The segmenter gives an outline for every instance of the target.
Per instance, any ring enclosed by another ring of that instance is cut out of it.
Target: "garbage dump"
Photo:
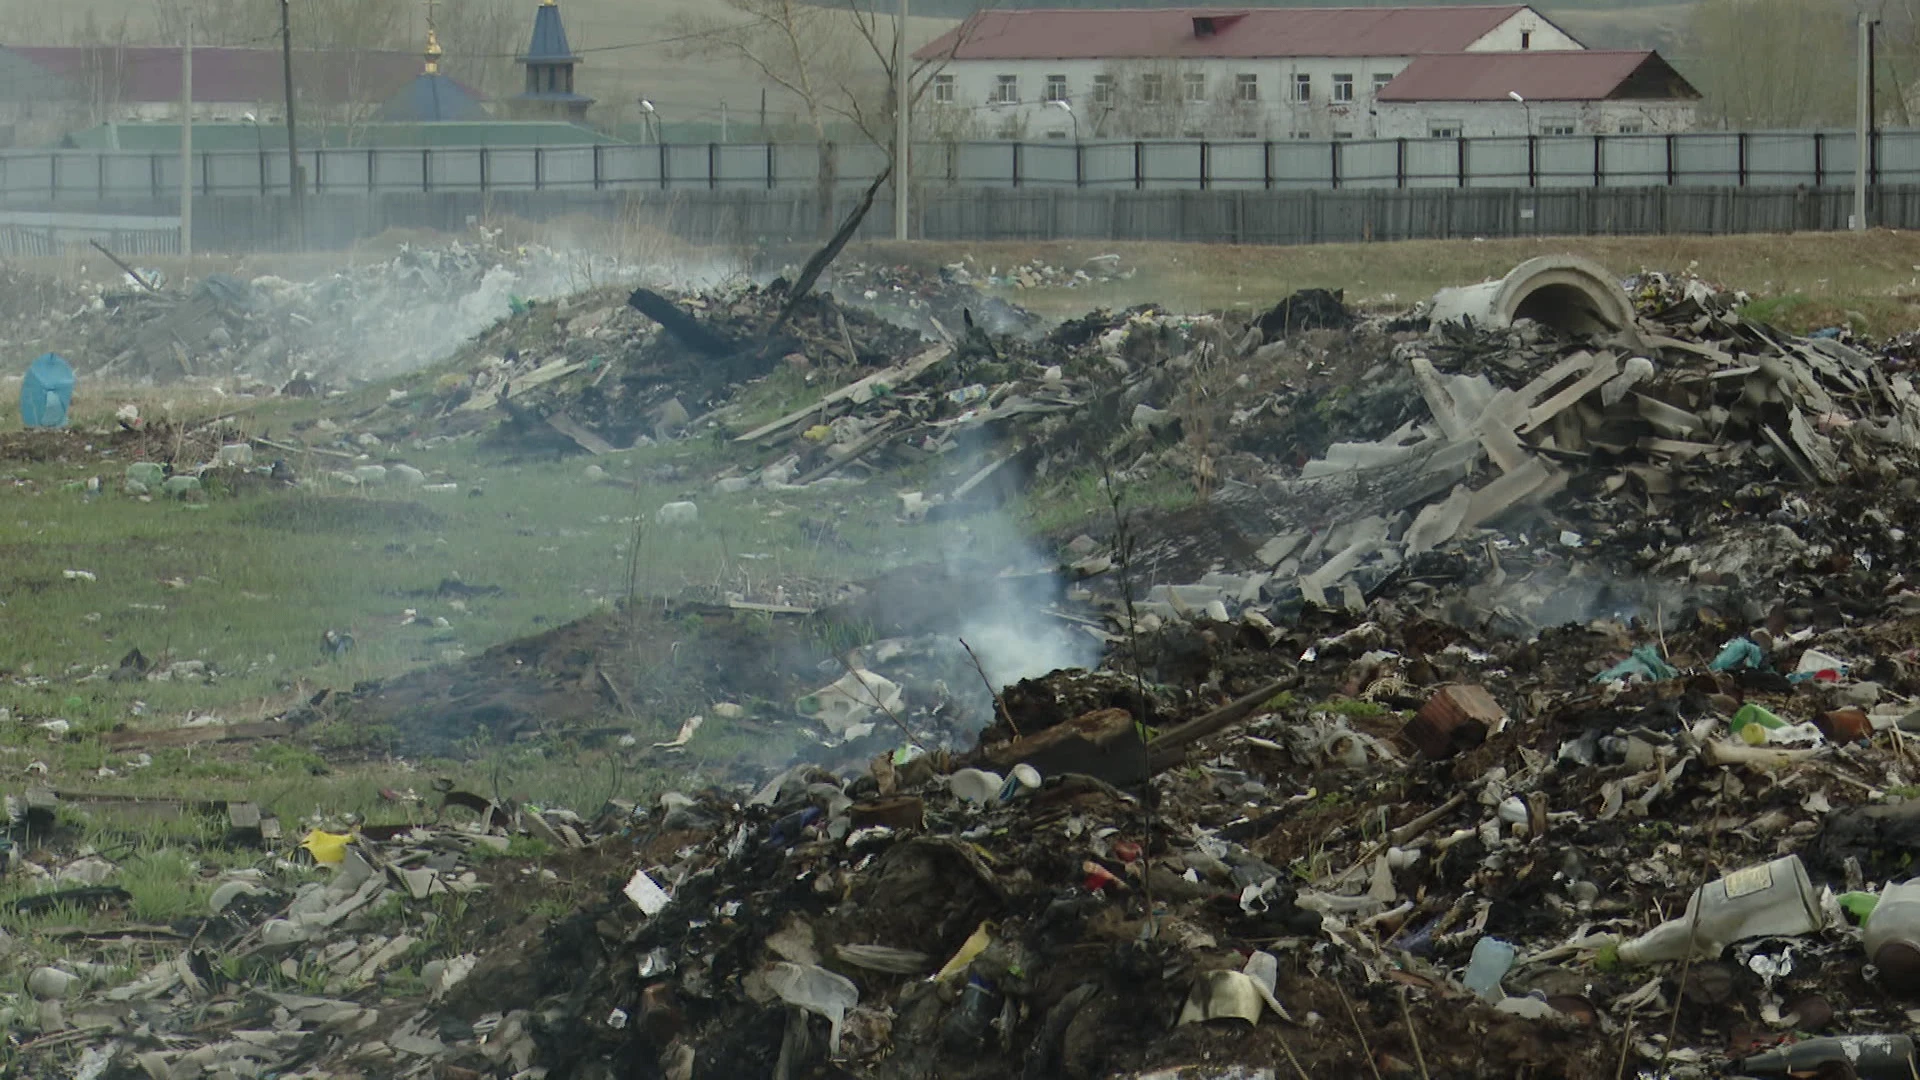
[[[331,387],[400,374],[442,359],[464,339],[485,329],[528,301],[564,296],[605,283],[637,284],[685,276],[679,267],[508,242],[500,230],[477,228],[468,237],[433,246],[403,244],[391,255],[368,256],[310,279],[214,272],[177,285],[151,270],[107,288],[92,284],[54,291],[40,305],[12,304],[19,317],[9,318],[6,346],[16,352],[37,346],[90,360],[85,374],[96,379],[162,385],[192,380],[215,382],[234,389],[278,390],[296,379]]]
[[[408,756],[449,754],[467,737],[635,739],[634,754],[673,755],[724,729],[756,746],[727,769],[651,799],[548,810],[450,790],[382,826],[304,836],[325,877],[286,859],[219,885],[228,905],[159,936],[154,964],[134,973],[72,958],[35,970],[15,1008],[41,1031],[20,1052],[97,1076],[780,1077],[1643,1077],[1913,1075],[1920,774],[1905,738],[1920,729],[1920,607],[1913,585],[1920,405],[1904,358],[1844,334],[1798,338],[1738,315],[1738,298],[1693,278],[1646,273],[1619,283],[1635,309],[1629,326],[1332,315],[1333,294],[1303,298],[1272,318],[1101,312],[1031,339],[978,330],[922,340],[821,297],[774,339],[775,285],[672,298],[605,293],[510,319],[450,362],[431,389],[368,415],[385,439],[477,436],[595,456],[638,441],[724,435],[761,464],[698,480],[724,492],[934,476],[942,488],[901,493],[901,515],[940,530],[1075,470],[1098,473],[1112,510],[1047,539],[1046,587],[994,592],[1006,567],[917,568],[843,589],[682,597],[595,616],[445,668],[317,697],[269,727],[287,735],[343,718],[392,735]],[[567,881],[566,906],[481,935],[419,948],[436,888],[472,895],[531,886],[510,864],[472,856],[537,837]],[[1008,679],[969,664],[966,615],[982,610],[1087,649],[1085,662]],[[812,405],[752,426],[728,411],[755,379],[838,375]],[[610,718],[642,694],[711,703],[651,746]],[[112,886],[34,849],[21,857],[74,883],[59,903],[113,904]],[[1171,511],[1128,505],[1129,486],[1183,476],[1201,497]],[[684,638],[671,668],[631,674],[612,660]],[[15,821],[50,820],[57,793],[25,792]],[[843,649],[820,626],[858,624],[871,640]]]

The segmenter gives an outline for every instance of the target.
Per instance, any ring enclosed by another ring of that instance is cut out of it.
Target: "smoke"
[[[955,637],[967,642],[995,690],[1062,669],[1095,667],[1102,659],[1103,645],[1077,625],[1046,613],[1059,605],[1064,587],[1056,561],[1026,534],[1004,506],[967,520],[962,528],[933,524],[938,559],[951,579],[974,575],[979,581],[971,603],[954,613]]]

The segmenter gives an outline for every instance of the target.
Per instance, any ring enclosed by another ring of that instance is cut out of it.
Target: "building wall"
[[[1553,25],[1533,10],[1529,9],[1516,14],[1468,47],[1466,51],[1520,51],[1527,49],[1538,51],[1560,51],[1584,49],[1582,44]]]
[[[959,134],[990,138],[1073,138],[1077,116],[1082,137],[1177,137],[1186,136],[1284,138],[1370,137],[1375,123],[1370,113],[1378,79],[1387,81],[1407,65],[1409,57],[1168,61],[954,61],[943,72],[953,77],[951,101],[932,100],[921,113],[937,129],[953,127]],[[1063,76],[1073,116],[1046,103],[1048,76]],[[1019,103],[1006,106],[994,100],[1000,77],[1009,75],[1015,77]],[[1186,101],[1186,78],[1191,73],[1205,78],[1206,100]],[[1095,76],[1111,76],[1115,90],[1111,104],[1096,100]],[[1336,75],[1352,77],[1353,101],[1333,101]],[[1142,85],[1153,74],[1161,78],[1161,103],[1147,102]],[[1291,100],[1297,76],[1309,79],[1310,100],[1302,104]],[[1239,77],[1253,76],[1257,101],[1239,100]]]
[[[1654,100],[1650,101],[1536,102],[1527,105],[1511,102],[1431,102],[1382,104],[1378,110],[1379,138],[1496,137],[1534,135],[1663,134],[1691,130],[1695,121],[1695,101]]]
[[[1339,138],[1389,137],[1373,101],[1376,90],[1408,65],[1410,56],[1161,60],[952,60],[945,65],[919,116],[935,135],[958,138],[1065,139],[1080,137]],[[1584,48],[1530,9],[1517,14],[1470,46],[1475,51],[1519,51],[1523,33],[1531,50],[1564,51]],[[1049,77],[1063,77],[1072,115],[1048,104]],[[1161,77],[1162,99],[1157,105],[1143,100],[1142,80],[1155,73]],[[1185,101],[1186,77],[1191,74],[1205,79],[1205,101]],[[1101,75],[1114,79],[1115,101],[1106,105],[1096,99],[1095,82]],[[996,100],[1001,77],[1013,76],[1018,100],[1010,105]],[[1335,101],[1337,75],[1351,77],[1352,100]],[[1257,101],[1240,101],[1239,78],[1253,76]],[[1297,77],[1309,79],[1310,99],[1303,103],[1292,100]]]

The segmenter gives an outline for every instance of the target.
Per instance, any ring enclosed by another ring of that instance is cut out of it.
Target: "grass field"
[[[1073,315],[1093,307],[1159,303],[1178,310],[1263,309],[1300,287],[1344,289],[1349,303],[1385,310],[1411,307],[1442,287],[1498,277],[1522,260],[1541,254],[1572,253],[1586,256],[1622,276],[1644,269],[1696,274],[1766,301],[1768,316],[1795,330],[1855,322],[1874,333],[1889,334],[1920,328],[1920,234],[1880,230],[1861,235],[1838,233],[1777,235],[1554,238],[1269,247],[1143,243],[1008,243],[874,244],[855,251],[859,258],[934,266],[967,260],[978,269],[1009,268],[1032,260],[1071,268],[1094,256],[1113,253],[1139,272],[1129,281],[1072,289],[1009,290],[1008,298],[1049,314]]]

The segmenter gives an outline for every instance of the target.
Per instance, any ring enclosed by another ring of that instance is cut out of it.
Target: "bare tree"
[[[819,142],[828,142],[829,100],[851,64],[851,52],[842,37],[836,34],[835,18],[827,8],[798,0],[716,0],[708,11],[676,19],[675,32],[687,38],[686,54],[742,61],[799,102],[809,128]]]
[[[458,18],[443,19],[437,28],[439,37],[446,50],[446,72],[489,99],[510,95],[517,90],[520,71],[514,60],[525,24],[525,13],[509,0],[461,0]],[[417,35],[424,41],[424,29]]]
[[[1706,99],[1704,111],[1728,128],[1794,127],[1843,122],[1852,115],[1855,79],[1851,45],[1856,8],[1850,0],[1702,0],[1695,12],[1692,27],[1697,82]]]

